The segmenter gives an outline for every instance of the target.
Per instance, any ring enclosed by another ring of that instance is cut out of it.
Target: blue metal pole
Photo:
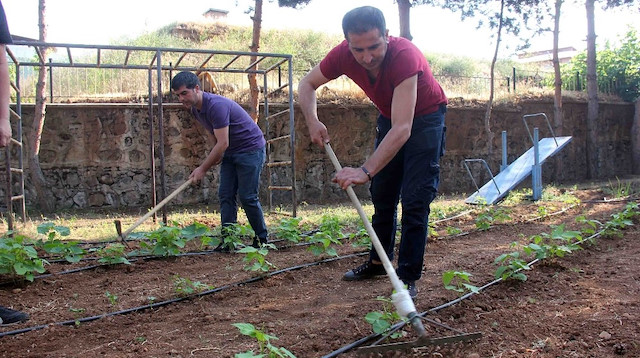
[[[542,188],[541,179],[541,169],[539,157],[539,129],[534,127],[534,164],[532,170],[532,182],[533,200],[539,200],[541,197]]]
[[[505,170],[506,169],[508,165],[507,160],[507,133],[506,131],[502,131],[502,163],[500,169],[501,172]]]

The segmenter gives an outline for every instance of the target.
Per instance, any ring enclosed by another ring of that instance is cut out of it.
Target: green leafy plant
[[[243,245],[243,238],[248,237],[254,237],[255,233],[249,225],[243,225],[236,223],[231,224],[220,226],[220,235],[222,238],[221,243],[224,248],[231,250],[235,250],[239,246]]]
[[[612,183],[610,179],[608,188],[605,188],[604,191],[615,198],[623,198],[628,196],[632,194],[631,183],[629,182],[624,183],[620,181],[619,177],[616,177],[616,183]]]
[[[481,231],[488,230],[494,223],[498,223],[505,222],[511,219],[506,209],[501,208],[493,209],[489,207],[485,207],[478,215],[475,220],[475,227]]]
[[[242,353],[235,354],[235,358],[260,358],[264,357],[271,358],[296,358],[295,355],[285,348],[281,347],[277,347],[271,344],[271,340],[275,340],[279,339],[275,336],[270,335],[258,329],[253,325],[249,323],[234,323],[233,326],[237,328],[242,334],[256,339],[259,345],[258,354],[256,354],[252,351],[249,351]]]
[[[96,254],[101,257],[98,259],[98,263],[111,265],[120,264],[125,264],[129,265],[132,263],[126,258],[125,247],[122,243],[110,243],[104,247],[97,250]]]
[[[338,256],[337,251],[330,245],[335,244],[340,245],[341,243],[339,240],[333,237],[329,233],[322,232],[317,232],[310,237],[307,241],[311,244],[307,249],[315,255],[315,256],[319,256],[324,254],[335,257]]]
[[[493,262],[500,265],[494,274],[496,278],[501,278],[504,280],[511,278],[516,279],[522,281],[526,281],[527,277],[521,270],[530,270],[530,266],[526,262],[520,258],[520,252],[514,250],[514,252],[503,254],[498,257]]]
[[[191,295],[195,293],[203,292],[207,290],[213,289],[213,287],[209,285],[202,283],[198,281],[193,281],[187,278],[180,277],[179,275],[173,275],[173,283],[174,289],[178,295],[183,296],[187,296]]]
[[[383,334],[387,333],[393,324],[402,320],[402,317],[396,312],[390,299],[386,297],[379,296],[375,299],[383,303],[383,310],[370,312],[366,314],[365,319],[371,325],[374,332],[378,334]],[[407,333],[403,331],[396,331],[391,334],[389,338],[401,338]]]
[[[443,273],[442,279],[445,289],[454,291],[461,294],[465,293],[467,291],[478,293],[479,291],[478,287],[470,284],[470,280],[471,274],[465,271],[447,271]]]
[[[40,240],[36,242],[36,247],[40,248],[49,254],[56,257],[60,257],[71,263],[79,262],[85,254],[85,251],[79,246],[77,241],[68,241],[59,239],[60,236],[70,236],[70,228],[63,226],[58,226],[50,222],[46,222],[38,225],[37,230],[38,233],[46,236],[47,240]]]
[[[142,241],[139,243],[143,253],[149,253],[156,256],[174,256],[180,254],[182,249],[184,248],[189,239],[183,236],[182,235],[182,230],[178,227],[178,223],[173,222],[173,226],[163,225],[161,227],[147,235],[151,242]]]
[[[448,225],[445,229],[447,235],[457,235],[463,232],[462,231],[460,228],[449,226]]]
[[[109,292],[110,291],[106,291],[105,293],[105,297],[109,300],[110,304],[114,306],[117,304],[118,296]]]
[[[349,239],[352,241],[352,247],[360,247],[371,248],[371,239],[365,227],[361,223],[358,228],[355,232],[348,234]]]
[[[274,265],[265,259],[270,249],[276,249],[275,245],[271,244],[264,244],[260,248],[256,248],[249,246],[245,247],[237,252],[246,254],[243,260],[247,264],[243,267],[247,271],[259,272],[261,273],[268,272],[270,268],[274,267]]]
[[[51,222],[46,222],[41,224],[37,228],[37,232],[40,234],[46,235],[49,240],[53,240],[59,236],[70,236],[70,228],[63,226],[58,226]]]
[[[44,264],[49,264],[48,261],[39,258],[37,251],[31,242],[31,239],[21,235],[15,235],[11,236],[13,232],[8,232],[6,236],[0,238],[0,274],[7,274],[22,277],[29,281],[33,281],[36,274],[40,274],[45,272]]]
[[[277,237],[297,244],[300,240],[301,231],[300,224],[302,218],[298,217],[293,217],[291,218],[285,218],[281,219],[278,225],[275,229],[275,233]]]

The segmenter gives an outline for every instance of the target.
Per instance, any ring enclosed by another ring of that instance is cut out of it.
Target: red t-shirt
[[[413,75],[418,74],[417,95],[417,101],[415,111],[415,117],[437,111],[440,104],[447,104],[446,95],[432,73],[429,65],[424,55],[412,42],[403,38],[389,36],[388,50],[375,83],[370,82],[366,70],[358,63],[351,53],[346,40],[332,49],[320,63],[320,70],[327,79],[335,79],[344,74],[351,79],[363,90],[376,106],[383,116],[391,119],[391,105],[393,93],[396,86]]]

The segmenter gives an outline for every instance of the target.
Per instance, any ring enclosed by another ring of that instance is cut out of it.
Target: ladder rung
[[[23,200],[24,199],[24,195],[19,195],[15,196],[12,196],[11,199],[13,201],[19,200]]]
[[[11,142],[14,144],[19,145],[17,146],[22,146],[22,142],[19,141],[13,138],[12,137]]]
[[[291,161],[281,161],[279,162],[270,162],[265,164],[269,167],[275,167],[286,166],[291,165]]]
[[[10,109],[10,114],[16,118],[16,119],[20,119],[20,116],[12,109]]]
[[[287,139],[288,139],[292,136],[290,135],[284,135],[279,137],[273,138],[267,141],[267,143],[271,144],[272,143],[280,140]]]
[[[10,168],[10,171],[13,173],[23,173],[23,169],[17,168],[12,168],[14,167]]]
[[[280,112],[278,112],[272,115],[267,116],[266,118],[267,120],[272,119],[276,117],[281,116],[281,115],[289,113],[290,111],[291,110],[287,109]]]
[[[271,190],[286,190],[291,191],[292,189],[293,191],[292,186],[269,186],[268,189]]]

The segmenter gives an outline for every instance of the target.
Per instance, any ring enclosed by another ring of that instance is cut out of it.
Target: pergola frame
[[[292,186],[272,186],[270,171],[268,173],[269,187],[269,207],[273,207],[272,198],[272,190],[291,190],[293,216],[296,216],[295,170],[294,146],[295,140],[292,55],[286,54],[228,51],[199,49],[100,45],[91,45],[60,43],[50,43],[30,41],[16,41],[7,47],[7,52],[16,67],[15,89],[17,93],[16,113],[19,120],[17,133],[20,144],[22,133],[20,83],[20,68],[48,66],[50,71],[50,81],[52,81],[51,70],[61,68],[131,69],[148,71],[148,103],[150,130],[150,148],[152,188],[152,206],[157,205],[155,173],[156,159],[154,133],[153,72],[156,72],[157,82],[156,87],[158,115],[158,158],[160,162],[160,197],[166,198],[163,114],[163,73],[169,72],[169,79],[173,71],[184,71],[224,73],[254,74],[263,76],[263,113],[266,124],[265,132],[267,143],[267,168],[291,165]],[[269,162],[270,146],[275,142],[288,139],[291,150],[290,162]],[[269,95],[288,88],[288,110],[269,115]],[[282,115],[288,114],[290,133],[286,136],[270,139],[269,121],[288,117]],[[12,50],[30,48],[35,52],[36,62],[19,61]],[[66,51],[66,60],[45,59],[41,52],[42,48]],[[7,152],[7,205],[10,216],[12,215],[11,172],[17,170],[9,170],[10,159]],[[117,63],[108,63],[104,61],[104,55],[107,51],[120,54],[122,61]],[[278,87],[270,91],[267,75],[273,71],[278,71]],[[72,56],[72,50],[95,51],[95,57],[87,56],[77,59]],[[282,66],[286,66],[288,78],[282,85]],[[21,178],[23,217],[24,221],[24,178]],[[131,60],[135,57],[147,58],[147,62]],[[22,167],[22,147],[20,146],[20,163]],[[163,210],[163,218],[166,223],[166,212]],[[53,85],[51,85],[51,95],[53,98]]]

